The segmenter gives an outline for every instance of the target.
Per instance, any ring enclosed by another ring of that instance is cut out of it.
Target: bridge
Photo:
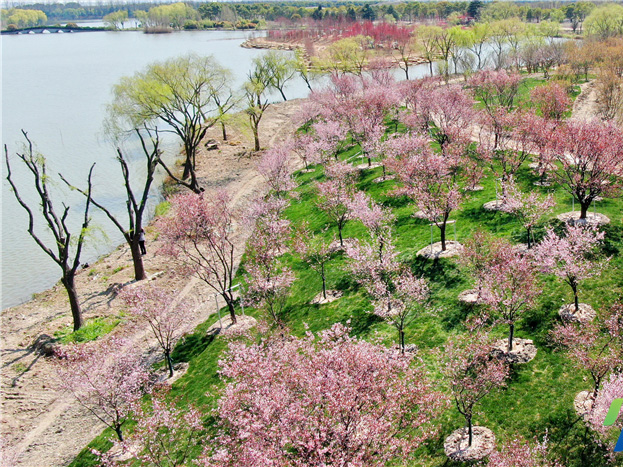
[[[0,33],[3,35],[15,35],[34,34],[73,33],[78,32],[101,31],[105,31],[105,28],[87,28],[60,26],[43,26],[41,27],[25,28],[21,29],[9,30],[5,30]]]

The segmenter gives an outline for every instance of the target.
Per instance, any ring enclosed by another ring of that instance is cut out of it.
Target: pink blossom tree
[[[345,147],[348,131],[344,125],[338,121],[321,121],[315,122],[312,126],[314,133],[314,139],[317,146],[317,152],[321,161],[326,162],[332,158],[338,161],[338,155]]]
[[[565,89],[560,85],[554,82],[549,82],[542,86],[538,86],[532,90],[530,94],[531,100],[540,113],[545,119],[559,122],[563,120],[565,114],[571,106],[571,102]]]
[[[326,272],[326,265],[334,257],[336,252],[334,247],[332,247],[332,242],[328,242],[322,233],[315,234],[310,230],[308,226],[304,226],[296,232],[293,244],[296,252],[300,255],[302,260],[312,269],[320,275],[322,282],[322,294],[324,299],[327,299]]]
[[[487,464],[481,464],[490,467],[563,467],[563,465],[556,460],[549,459],[548,444],[547,434],[541,443],[537,439],[533,445],[521,438],[516,438],[511,441],[506,443],[500,449],[490,453]]]
[[[158,467],[180,467],[186,465],[192,454],[193,449],[200,443],[200,433],[203,428],[201,413],[195,408],[191,406],[183,411],[176,407],[177,401],[169,399],[170,386],[162,385],[152,392],[151,406],[144,404],[137,404],[132,418],[137,421],[132,432],[123,442],[117,441],[114,446],[119,449],[112,449],[104,454],[94,451],[102,459],[104,467],[115,467],[119,466],[111,452],[121,450],[122,453],[140,461],[142,465],[148,465]]]
[[[533,246],[532,230],[545,216],[551,213],[555,203],[553,195],[542,196],[535,192],[525,193],[521,191],[513,179],[511,177],[506,183],[503,191],[505,195],[502,201],[501,211],[509,213],[518,218],[527,232],[528,240],[528,250]]]
[[[560,237],[550,229],[547,232],[546,236],[534,249],[535,258],[544,272],[551,273],[564,279],[573,291],[575,312],[579,312],[578,287],[581,281],[599,275],[605,266],[607,260],[599,260],[594,259],[597,249],[604,237],[604,233],[598,231],[594,228],[581,225],[566,225],[566,236]]]
[[[614,400],[623,398],[623,373],[619,370],[617,374],[612,374],[608,380],[604,382],[596,397],[588,417],[588,422],[591,428],[605,437],[619,435],[614,448],[615,452],[620,453],[623,448],[623,435],[621,434],[623,427],[623,423],[620,416],[614,424],[605,426],[604,422],[612,409],[612,407],[619,408],[619,404],[613,404]]]
[[[309,332],[304,338],[275,338],[251,345],[233,343],[221,362],[221,373],[228,382],[219,404],[221,432],[215,449],[207,449],[201,464],[208,466],[253,466],[266,465],[301,466],[317,465],[382,466],[393,460],[405,461],[413,451],[436,432],[431,423],[443,405],[444,397],[433,390],[426,372],[418,362],[398,355],[392,350],[348,336],[349,329],[340,324],[334,324],[331,329],[323,331],[316,337]]]
[[[368,293],[373,299],[373,313],[382,318],[397,329],[400,351],[405,353],[405,327],[412,321],[427,299],[429,294],[428,286],[425,279],[415,277],[407,266],[398,262],[396,258],[397,254],[391,240],[391,233],[389,228],[382,228],[373,233],[370,242],[359,241],[347,247],[346,252],[349,259],[349,269],[358,282],[365,287]]]
[[[474,101],[471,95],[459,85],[439,86],[432,90],[430,98],[425,100],[425,104],[428,108],[427,112],[430,114],[431,123],[435,126],[429,130],[431,135],[438,143],[445,155],[446,149],[450,145],[465,147],[471,143],[472,126],[476,118],[477,113],[474,107]]]
[[[319,199],[318,205],[330,218],[336,224],[340,241],[340,245],[343,246],[343,237],[342,232],[345,225],[350,216],[350,203],[356,191],[355,183],[356,171],[350,164],[342,162],[338,162],[326,167],[325,172],[328,179],[317,184]]]
[[[473,438],[472,425],[474,410],[477,403],[493,390],[503,386],[508,375],[508,367],[504,362],[493,355],[493,343],[487,334],[480,330],[472,330],[467,334],[454,336],[446,343],[441,357],[442,371],[449,386],[459,413],[465,417],[468,433],[468,446],[472,445]]]
[[[507,351],[511,352],[513,348],[513,340],[516,321],[524,312],[532,307],[535,299],[542,291],[536,279],[537,269],[531,257],[524,254],[515,249],[507,242],[503,242],[485,264],[481,276],[482,283],[481,296],[484,302],[490,306],[500,322],[509,325],[509,330]]]
[[[289,293],[289,288],[294,280],[294,274],[280,257],[287,249],[287,241],[292,233],[289,221],[281,218],[284,206],[284,201],[276,198],[270,198],[263,200],[257,200],[252,210],[253,214],[249,217],[255,220],[254,230],[247,244],[247,261],[245,265],[247,287],[245,299],[249,305],[263,309],[275,323],[281,324],[282,313]]]
[[[552,332],[552,336],[555,342],[566,349],[567,354],[577,368],[586,370],[590,373],[593,383],[592,398],[596,398],[603,382],[607,376],[613,372],[623,370],[623,304],[619,303],[614,305],[603,313],[599,313],[594,321],[580,324],[576,323],[564,322],[556,326]]]
[[[171,292],[156,286],[143,286],[122,292],[122,298],[129,306],[129,313],[139,319],[139,323],[148,325],[164,354],[166,363],[169,370],[169,377],[173,376],[174,371],[171,353],[176,343],[188,330],[193,318],[189,304],[183,301],[178,300],[175,291]]]
[[[229,197],[225,191],[219,191],[209,199],[205,199],[204,195],[190,194],[178,195],[171,199],[172,215],[162,219],[159,223],[163,245],[162,252],[177,262],[185,272],[194,273],[225,300],[230,314],[232,323],[236,323],[236,318],[232,288],[235,271],[235,254],[233,213],[229,205]]]
[[[585,122],[579,121],[572,121],[558,127],[552,137],[552,151],[558,163],[551,167],[551,173],[556,181],[563,186],[566,191],[577,199],[580,205],[580,219],[586,219],[588,210],[592,202],[599,196],[615,196],[622,192],[623,184],[623,133],[621,129],[612,124],[594,120]]]
[[[289,165],[289,158],[294,146],[290,141],[272,147],[264,152],[258,166],[258,171],[263,177],[270,190],[271,190],[278,196],[282,196],[296,186]]]
[[[90,344],[77,345],[59,352],[58,371],[60,387],[73,395],[79,404],[100,421],[115,431],[119,441],[123,441],[122,427],[127,421],[136,403],[146,390],[149,380],[149,374],[138,349],[131,347],[127,341],[113,337],[103,341]]]
[[[509,73],[505,70],[493,71],[495,70],[486,70],[475,74],[470,79],[468,84],[474,91],[476,99],[482,102],[486,112],[490,114],[494,113],[500,108],[504,109],[508,112],[513,108],[515,100],[521,80],[521,76],[517,73]]]
[[[411,198],[428,219],[440,229],[442,250],[446,251],[446,226],[451,212],[459,207],[464,197],[463,186],[472,178],[470,173],[474,168],[469,164],[462,164],[463,158],[456,158],[435,154],[429,144],[422,144],[419,149],[419,153],[412,153],[407,159],[394,159],[389,165],[404,185],[393,192],[398,195],[406,195]]]

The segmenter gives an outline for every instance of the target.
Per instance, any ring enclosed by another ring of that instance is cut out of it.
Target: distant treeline
[[[230,9],[240,19],[274,21],[280,19],[296,20],[302,18],[318,16],[320,11],[323,17],[334,19],[371,19],[366,17],[372,15],[376,19],[382,19],[387,15],[391,15],[397,20],[413,21],[427,19],[444,19],[453,14],[464,16],[469,14],[468,10],[477,13],[484,4],[479,1],[450,2],[446,1],[432,2],[409,2],[393,4],[376,4],[368,2],[348,2],[344,1],[328,2],[292,1],[292,2],[244,3],[216,2],[212,3],[184,2],[198,11],[202,18],[214,21],[222,20],[223,9],[227,15]],[[59,21],[90,19],[99,19],[111,13],[122,10],[127,11],[129,16],[133,17],[136,10],[147,11],[156,5],[152,3],[141,2],[116,5],[112,3],[83,5],[77,2],[63,3],[37,3],[22,5],[16,9],[38,10],[44,13],[50,21]],[[581,5],[580,9],[590,9],[593,3],[581,1],[554,7],[552,2],[517,3],[499,2],[492,4],[500,6],[492,9],[492,15],[515,16],[528,21],[539,21],[543,19],[560,20],[574,16],[575,5]]]

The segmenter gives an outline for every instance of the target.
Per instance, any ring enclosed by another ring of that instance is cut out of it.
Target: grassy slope
[[[552,277],[543,277],[543,292],[533,310],[527,313],[517,327],[516,336],[533,339],[540,351],[531,363],[515,367],[506,390],[490,394],[479,407],[474,423],[491,428],[499,440],[509,440],[518,435],[528,438],[541,437],[548,430],[552,448],[567,466],[604,466],[604,451],[595,445],[574,413],[572,402],[576,393],[591,386],[588,374],[573,367],[564,355],[551,349],[548,332],[558,320],[557,309],[572,299],[569,287]],[[393,209],[396,219],[394,239],[402,259],[410,264],[415,272],[429,279],[433,295],[431,312],[414,320],[406,331],[406,342],[417,344],[435,375],[431,351],[442,345],[450,334],[464,332],[463,320],[476,310],[457,301],[458,293],[470,287],[470,279],[461,272],[452,258],[432,261],[419,259],[414,254],[431,241],[428,221],[413,218],[414,206],[405,199],[388,196],[395,182],[372,183],[373,179],[382,174],[382,169],[364,170],[357,186],[379,202]],[[396,342],[396,330],[365,310],[372,308],[365,292],[356,285],[345,270],[344,257],[338,257],[328,265],[328,287],[343,290],[344,298],[323,306],[307,304],[322,289],[319,276],[294,257],[287,257],[297,276],[287,307],[285,319],[295,335],[303,335],[306,323],[313,332],[329,327],[332,323],[349,321],[354,334],[366,338],[378,332],[389,346]],[[216,372],[219,355],[226,348],[222,340],[207,338],[204,329],[217,319],[213,317],[177,347],[174,356],[175,361],[190,361],[189,373],[174,384],[174,394],[205,409],[214,407],[220,382]],[[601,277],[587,281],[581,286],[580,299],[596,308],[607,306],[623,293],[623,227],[621,223],[623,200],[600,201],[598,210],[611,218],[612,222],[606,229],[605,253],[612,257],[608,268]],[[477,229],[484,229],[515,242],[523,240],[524,230],[510,214],[483,211],[482,204],[495,198],[494,177],[488,176],[483,182],[484,190],[473,194],[451,218],[456,220],[458,241],[466,239]],[[314,182],[323,178],[322,169],[318,166],[313,173],[297,174],[300,198],[293,201],[285,214],[295,225],[306,220],[312,229],[320,231],[329,220],[315,205]],[[418,451],[419,455],[413,466],[450,466],[443,453],[443,439],[465,422],[452,407],[442,417],[438,438]],[[571,211],[571,199],[560,187],[553,190],[557,201],[555,214]],[[518,181],[524,190],[541,189],[532,185],[536,178],[527,166],[519,170]],[[346,237],[364,236],[366,232],[358,222],[348,221],[344,233]],[[92,455],[85,450],[71,466],[94,465]],[[105,432],[90,445],[102,449],[111,433]],[[524,96],[540,80],[528,80],[520,94]],[[506,336],[507,328],[502,325],[493,331],[500,337]],[[353,148],[340,154],[344,160],[357,151]],[[332,228],[325,235],[337,234],[337,229]],[[534,235],[542,235],[544,229],[542,225]],[[547,223],[556,227],[559,223],[554,219]],[[439,233],[436,227],[433,232],[437,242]],[[448,234],[451,240],[453,234],[450,227]]]

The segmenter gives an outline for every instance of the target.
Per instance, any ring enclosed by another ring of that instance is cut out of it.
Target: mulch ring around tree
[[[366,162],[355,166],[355,167],[360,170],[371,169],[378,168],[376,167],[381,167],[381,164],[377,162],[374,162],[370,165]]]
[[[447,437],[444,443],[444,450],[447,457],[454,461],[464,462],[482,459],[490,454],[495,449],[495,436],[491,430],[485,427],[479,426],[473,426],[472,430],[473,436],[472,441],[472,445],[468,447],[468,428],[464,427],[454,431],[451,435]]]
[[[488,202],[483,205],[483,209],[484,209],[488,211],[499,211],[503,209],[504,208],[504,204],[502,200],[494,200],[489,202]]]
[[[373,180],[374,183],[382,183],[386,181],[394,180],[395,179],[395,175],[391,174],[393,175],[382,175],[378,177]]]
[[[477,289],[469,289],[460,293],[457,298],[460,302],[472,305],[483,304],[486,302],[481,298],[479,293]]]
[[[257,320],[251,316],[241,315],[237,315],[236,318],[237,322],[233,325],[229,313],[225,316],[222,315],[220,322],[217,320],[206,332],[208,335],[217,334],[225,336],[239,333],[243,333],[257,324]]]
[[[417,256],[422,256],[431,259],[452,257],[457,256],[463,253],[464,248],[459,242],[451,241],[446,241],[446,250],[442,252],[442,246],[441,242],[437,242],[427,246],[423,248],[416,253]]]
[[[594,309],[589,305],[584,303],[580,303],[578,311],[576,312],[574,303],[569,304],[565,305],[559,309],[559,314],[561,318],[565,321],[570,322],[589,322],[596,318],[596,313]]]
[[[173,376],[169,377],[169,373],[168,366],[165,366],[157,371],[156,376],[156,383],[160,383],[164,384],[171,385],[180,378],[186,373],[189,367],[189,362],[180,362],[173,365],[173,369],[174,371]]]
[[[591,392],[587,391],[580,391],[576,396],[574,400],[574,408],[577,414],[585,418],[590,414],[594,401],[591,396]]]
[[[606,216],[600,213],[588,212],[585,219],[580,220],[580,211],[572,211],[574,212],[569,212],[558,215],[557,219],[563,222],[574,224],[580,224],[585,223],[591,225],[604,225],[610,223],[610,219]]]
[[[521,364],[526,363],[534,359],[537,353],[537,349],[532,340],[529,339],[513,338],[513,349],[509,352],[507,351],[508,345],[508,339],[501,339],[495,342],[493,354],[501,358],[504,358],[507,362],[515,364]]]
[[[342,297],[343,292],[338,290],[326,290],[326,297],[324,297],[322,291],[314,297],[310,303],[312,305],[316,304],[320,305],[330,303]]]

